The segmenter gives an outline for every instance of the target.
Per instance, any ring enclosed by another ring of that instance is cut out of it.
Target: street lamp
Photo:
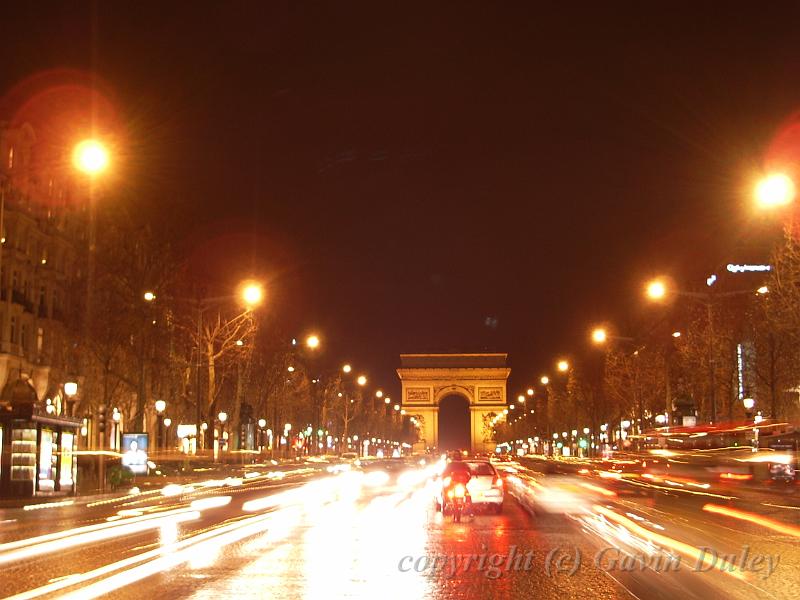
[[[154,292],[150,291],[146,291],[143,295],[143,299],[148,302],[151,302],[155,300],[156,296]]]
[[[316,335],[309,335],[306,340],[306,344],[308,348],[313,349],[319,348],[320,342],[320,338]]]
[[[597,327],[592,331],[591,335],[592,341],[596,344],[604,344],[607,340],[607,331],[601,327]]]
[[[349,374],[352,370],[352,368],[350,364],[345,364],[344,366],[343,364],[342,370],[344,373]]]
[[[790,204],[794,199],[796,191],[793,180],[788,176],[782,173],[775,173],[767,176],[762,179],[756,184],[754,192],[755,197],[758,207],[764,209],[772,209]]]
[[[218,442],[218,447],[221,453],[224,450],[225,446],[224,438],[225,426],[228,416],[226,412],[220,411],[217,416],[220,424],[220,428]]]
[[[367,380],[366,376],[362,375],[361,375],[357,378],[357,382],[359,386],[363,386],[366,385],[367,381]]]
[[[94,176],[99,174],[107,168],[109,163],[109,155],[105,146],[97,140],[93,139],[87,139],[78,143],[73,150],[73,165],[80,171],[90,176]]]
[[[383,393],[382,390],[378,390],[375,392],[375,396],[380,399],[381,398],[383,397]]]
[[[568,371],[570,367],[570,366],[567,360],[559,360],[557,364],[557,370],[562,373]]]
[[[163,414],[166,408],[166,402],[160,399],[155,401],[154,405],[157,413],[158,426],[157,435],[157,447],[160,451],[164,444],[164,416]]]
[[[247,307],[250,308],[254,307],[261,303],[263,299],[264,293],[263,287],[259,284],[254,282],[247,282],[242,286],[241,295],[242,299]]]
[[[545,386],[549,384],[549,377],[545,375],[540,378],[540,382]]]
[[[667,291],[667,287],[663,280],[659,279],[656,279],[649,282],[648,283],[645,290],[647,297],[653,300],[659,300],[663,299],[666,295]]]
[[[532,388],[528,388],[526,391],[527,395],[529,396],[533,396],[534,394],[534,389]]]
[[[517,399],[520,404],[524,404],[526,399],[524,395],[520,394],[521,395],[518,395]]]

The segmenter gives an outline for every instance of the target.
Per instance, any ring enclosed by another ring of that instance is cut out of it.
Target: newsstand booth
[[[75,453],[81,420],[61,415],[60,405],[57,409],[53,404],[40,402],[34,389],[28,381],[20,379],[9,386],[0,403],[0,446],[2,450],[2,459],[0,463],[0,498],[70,495],[76,493],[76,466]]]

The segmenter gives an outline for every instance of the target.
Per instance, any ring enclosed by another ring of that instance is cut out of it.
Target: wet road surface
[[[321,471],[198,485],[89,505],[0,511],[0,563],[4,597],[223,598],[491,598],[793,598],[800,578],[797,532],[791,528],[798,511],[773,507],[768,522],[743,521],[742,514],[702,510],[707,500],[666,495],[617,495],[600,484],[538,474],[517,465],[517,473],[507,483],[508,493],[502,515],[478,513],[457,524],[432,508],[433,482],[421,468],[389,473],[379,470],[331,475]],[[718,564],[698,562],[699,547],[734,557],[745,568],[728,572]],[[530,497],[520,492],[524,487],[537,491]]]

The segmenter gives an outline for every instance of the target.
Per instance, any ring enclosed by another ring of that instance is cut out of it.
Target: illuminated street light
[[[109,155],[107,150],[101,142],[93,139],[88,139],[82,141],[76,145],[73,154],[73,162],[75,167],[79,170],[91,176],[97,175],[105,170],[109,163]]]
[[[601,327],[598,327],[593,330],[591,334],[592,341],[597,344],[604,344],[607,340],[607,333],[605,329]]]
[[[223,412],[221,412],[218,414],[218,418],[221,423],[227,422],[226,421],[228,416],[227,413]]]
[[[385,404],[387,404],[387,405],[391,403],[391,398],[387,396],[384,400]]]
[[[745,409],[748,411],[752,410],[755,404],[755,400],[752,398],[744,398],[742,401]]]
[[[394,407],[393,407],[395,411],[400,411],[401,409],[400,410],[400,405],[396,404],[395,403]]]
[[[362,375],[360,375],[357,379],[357,381],[358,385],[362,386],[366,385],[367,381],[367,380],[366,376]]]
[[[266,424],[266,420],[262,418],[258,420],[258,426],[263,429],[264,428]]]
[[[249,282],[243,286],[241,294],[243,300],[248,307],[253,307],[261,303],[263,299],[264,293],[263,287],[259,284],[254,282]]]
[[[676,331],[671,334],[673,338],[677,338],[681,337],[681,333],[680,331]]]
[[[666,285],[662,280],[656,279],[648,283],[646,287],[646,295],[652,300],[659,300],[663,299],[666,295],[667,290]]]
[[[349,364],[345,364],[344,366],[343,364],[342,371],[345,373],[350,373],[352,369],[351,365]]]
[[[308,348],[313,349],[319,348],[320,342],[320,338],[316,335],[309,335],[306,340],[306,344]]]
[[[163,419],[163,423],[165,427],[169,427],[170,426],[172,421],[170,417]]]
[[[793,200],[796,192],[794,183],[791,178],[784,174],[780,173],[775,173],[765,177],[758,182],[755,187],[755,198],[759,207],[763,209],[770,209],[790,204]]]
[[[568,361],[564,360],[560,360],[559,362],[558,360],[557,367],[558,371],[563,372],[561,373],[568,371],[569,369],[569,365]]]
[[[75,382],[65,382],[64,385],[64,393],[69,397],[73,397],[77,394],[78,388],[78,384]]]
[[[545,375],[540,378],[540,382],[544,385],[548,385],[549,383],[549,377]]]
[[[764,295],[768,293],[769,291],[768,286],[765,285],[760,287],[756,290],[756,293],[760,295]]]
[[[524,395],[520,394],[519,396],[518,394],[517,400],[520,404],[524,404],[526,399]]]
[[[383,393],[382,390],[378,390],[375,392],[375,396],[378,398],[382,398],[383,397]]]
[[[166,402],[163,400],[156,400],[155,403],[155,408],[158,414],[163,413],[166,408]]]
[[[289,373],[293,373],[295,370],[296,369],[292,366],[289,366],[287,369],[287,370]]]
[[[526,392],[528,396],[533,396],[534,394],[534,389],[532,388],[528,388]]]
[[[143,295],[144,300],[148,302],[152,302],[154,299],[155,301],[156,295],[151,291],[146,291]]]

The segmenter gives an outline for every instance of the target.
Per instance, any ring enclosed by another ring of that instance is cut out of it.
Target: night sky
[[[514,371],[512,393],[551,368],[556,356],[586,351],[586,330],[597,320],[616,322],[622,330],[641,314],[640,285],[649,274],[669,273],[686,288],[702,285],[707,273],[732,257],[763,262],[763,239],[771,226],[752,217],[745,200],[774,135],[800,106],[800,7],[797,3],[643,2],[623,3],[518,3],[390,3],[206,2],[5,3],[0,10],[1,89],[6,92],[35,74],[90,74],[116,111],[125,157],[120,185],[127,201],[192,211],[174,233],[211,278],[220,281],[253,274],[269,279],[269,311],[286,332],[319,331],[330,365],[349,360],[385,387],[399,387],[394,371],[401,351],[508,351]]]

